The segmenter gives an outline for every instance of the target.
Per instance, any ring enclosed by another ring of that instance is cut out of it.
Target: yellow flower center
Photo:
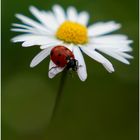
[[[80,44],[84,44],[87,43],[88,39],[87,32],[87,28],[85,26],[78,23],[73,22],[69,21],[65,21],[58,29],[56,33],[56,37],[59,39],[64,41],[68,43]]]

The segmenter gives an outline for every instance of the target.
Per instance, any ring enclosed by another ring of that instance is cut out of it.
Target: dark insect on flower
[[[59,67],[64,68],[68,70],[70,70],[77,71],[77,70],[79,66],[78,67],[78,62],[75,58],[73,52],[67,48],[63,46],[57,46],[55,47],[51,50],[50,57],[52,61],[56,64],[56,67],[52,67],[50,70],[54,68],[55,68]]]

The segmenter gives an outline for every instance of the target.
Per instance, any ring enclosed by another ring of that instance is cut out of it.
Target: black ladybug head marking
[[[77,71],[78,67],[78,61],[76,59],[72,58],[69,56],[66,57],[67,62],[66,69],[69,69],[67,70],[72,69],[73,71]]]

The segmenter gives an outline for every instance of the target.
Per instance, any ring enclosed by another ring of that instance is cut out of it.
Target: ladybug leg
[[[82,65],[78,65],[78,68],[82,67]]]
[[[81,67],[83,66],[81,64],[80,66],[78,60],[77,59],[76,62],[77,69]]]
[[[54,66],[56,67],[52,67],[51,69],[48,70],[51,71],[53,69],[57,68],[59,66]]]
[[[73,78],[74,77],[72,71],[69,71],[70,76]]]

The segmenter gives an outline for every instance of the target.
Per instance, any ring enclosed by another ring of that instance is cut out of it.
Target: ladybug
[[[78,62],[75,58],[73,52],[67,48],[63,46],[58,46],[54,47],[51,51],[50,55],[50,59],[56,64],[56,67],[62,67],[60,68],[66,67],[64,68],[68,70],[71,69],[74,71],[77,71],[78,67]]]

